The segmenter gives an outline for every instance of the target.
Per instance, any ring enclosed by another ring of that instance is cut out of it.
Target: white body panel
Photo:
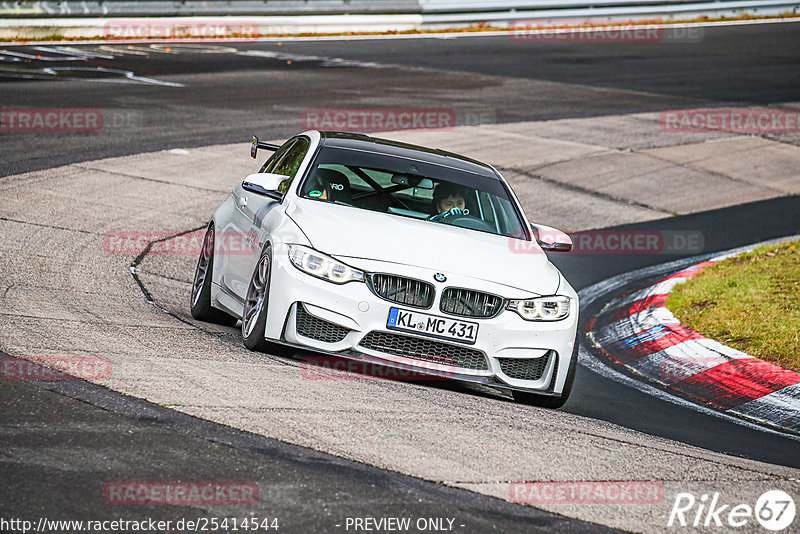
[[[445,273],[456,273],[483,281],[495,280],[505,285],[524,290],[536,295],[554,294],[558,288],[559,276],[556,270],[540,250],[522,253],[512,251],[512,238],[451,226],[431,224],[427,221],[332,204],[321,203],[298,198],[287,209],[288,215],[298,222],[314,247],[337,258],[373,258],[402,265],[432,268]]]
[[[272,265],[265,335],[267,339],[349,357],[365,357],[392,365],[454,373],[459,379],[473,380],[495,386],[556,395],[562,391],[572,359],[578,319],[578,295],[536,245],[530,243],[525,254],[513,249],[508,237],[298,197],[296,191],[321,139],[318,132],[305,132],[312,142],[310,150],[282,202],[237,187],[215,212],[212,221],[217,230],[257,236],[253,253],[216,257],[213,270],[211,304],[240,318],[248,282],[265,243],[271,243]],[[291,264],[287,253],[289,244],[306,245],[367,273],[385,273],[432,283],[437,292],[431,307],[415,311],[444,317],[439,305],[442,292],[446,287],[466,288],[514,300],[557,294],[570,297],[570,315],[563,320],[551,322],[526,321],[514,311],[504,309],[492,318],[458,317],[479,324],[475,345],[439,340],[435,341],[482,352],[486,358],[487,369],[456,368],[361,347],[359,343],[371,332],[397,332],[386,328],[390,308],[414,309],[379,297],[367,283],[354,281],[339,285],[307,274]],[[341,341],[327,342],[300,335],[296,327],[298,302],[303,304],[308,314],[350,331]],[[559,357],[549,359],[542,376],[536,380],[516,379],[506,375],[500,367],[500,358],[535,359],[546,357],[553,350]],[[446,276],[444,283],[433,279],[436,273]]]

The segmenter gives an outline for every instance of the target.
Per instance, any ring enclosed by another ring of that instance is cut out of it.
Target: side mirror
[[[536,240],[543,250],[547,252],[570,252],[573,248],[573,242],[569,235],[561,231],[554,228],[542,225],[538,225],[530,224]]]
[[[246,177],[242,183],[242,188],[246,190],[272,198],[276,200],[282,200],[284,195],[279,190],[281,183],[290,178],[284,175],[269,173],[255,173]]]

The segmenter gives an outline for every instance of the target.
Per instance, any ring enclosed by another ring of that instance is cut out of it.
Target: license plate
[[[387,328],[400,331],[409,332],[424,336],[454,341],[469,344],[474,344],[477,338],[478,327],[477,323],[458,320],[390,307]]]

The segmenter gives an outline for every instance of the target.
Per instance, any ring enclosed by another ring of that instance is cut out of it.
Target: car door
[[[234,218],[234,231],[240,236],[241,242],[247,245],[242,248],[251,253],[230,254],[231,269],[230,288],[238,298],[244,300],[251,275],[261,253],[264,244],[271,231],[277,225],[282,212],[281,201],[243,189],[240,184],[234,192],[235,213]],[[306,137],[300,136],[287,141],[265,164],[259,172],[285,175],[287,178],[280,185],[278,191],[285,194],[292,182],[310,146],[310,140]]]

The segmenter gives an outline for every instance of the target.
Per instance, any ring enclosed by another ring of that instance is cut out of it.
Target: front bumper
[[[434,283],[437,294],[431,309],[418,310],[380,298],[371,291],[366,283],[355,282],[339,285],[315,278],[296,269],[282,252],[275,250],[269,298],[266,337],[273,341],[366,362],[453,379],[474,382],[505,389],[531,391],[547,395],[561,395],[573,354],[578,314],[577,295],[567,286],[571,300],[570,314],[565,320],[554,322],[527,322],[513,311],[504,311],[492,318],[456,317],[439,311],[439,298],[444,287],[467,287],[509,298],[527,298],[535,296],[494,283],[474,280],[446,272],[447,283]],[[472,345],[390,330],[386,322],[391,307],[472,322],[479,325],[476,343]],[[433,271],[370,261],[353,265],[368,271],[392,273],[421,280],[432,280]]]

